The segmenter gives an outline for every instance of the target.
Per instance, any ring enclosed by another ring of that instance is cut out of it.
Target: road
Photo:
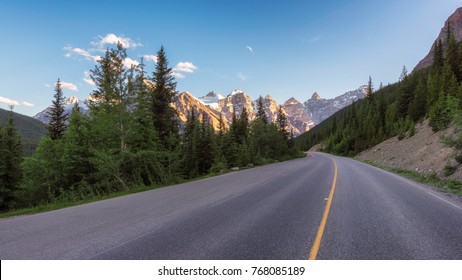
[[[459,199],[393,174],[350,159],[312,152],[309,157],[250,169],[206,179],[79,206],[39,214],[0,219],[0,259],[288,259],[416,259],[462,259],[462,204]]]

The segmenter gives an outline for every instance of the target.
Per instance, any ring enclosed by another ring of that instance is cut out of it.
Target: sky
[[[269,94],[281,104],[292,96],[301,102],[310,98],[315,91],[323,98],[331,98],[366,84],[370,75],[377,89],[381,81],[385,85],[397,81],[404,65],[410,70],[426,55],[448,16],[462,5],[462,1],[450,0],[417,0],[295,1],[209,0],[169,1],[95,1],[40,1],[0,0],[0,108],[7,109],[13,103],[15,112],[32,116],[51,104],[57,79],[62,81],[65,97],[74,96],[84,100],[94,89],[89,73],[106,48],[112,48],[120,40],[128,50],[127,66],[144,58],[147,72],[153,72],[155,65],[155,55],[163,44],[177,82],[177,90],[190,92],[198,98],[213,90],[225,96],[238,87],[242,89],[253,99]]]

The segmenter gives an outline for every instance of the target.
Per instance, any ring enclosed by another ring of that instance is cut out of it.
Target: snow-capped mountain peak
[[[221,95],[220,94],[213,91],[211,91],[205,96],[198,98],[198,99],[202,104],[207,105],[215,109],[218,109],[219,106],[218,101],[225,98]]]
[[[238,88],[234,90],[227,96],[232,96],[245,93],[241,88]]]
[[[72,105],[76,103],[79,103],[79,99],[75,96],[70,96],[65,102],[64,104],[65,106],[70,105]]]

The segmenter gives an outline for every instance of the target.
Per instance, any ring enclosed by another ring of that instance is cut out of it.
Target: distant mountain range
[[[288,123],[288,129],[292,131],[295,136],[302,134],[321,122],[339,110],[355,101],[365,97],[365,85],[356,89],[345,93],[333,99],[324,99],[320,97],[318,93],[314,93],[311,98],[302,103],[292,97],[286,101],[281,105],[276,102],[270,95],[266,95],[263,99],[263,103],[268,119],[274,122],[276,119],[279,106],[281,106],[287,117]],[[246,92],[241,89],[236,89],[226,96],[220,94],[213,91],[204,96],[197,98],[188,92],[179,93],[176,97],[176,101],[172,105],[178,112],[181,127],[183,126],[190,111],[193,109],[196,115],[205,114],[209,122],[217,129],[219,124],[219,115],[221,113],[225,121],[225,127],[230,125],[232,119],[233,111],[236,110],[236,115],[240,115],[244,107],[245,107],[251,120],[255,118],[256,114],[256,100],[252,100]],[[74,96],[70,96],[65,103],[65,112],[70,114],[75,103],[79,104],[81,112],[87,113],[89,109],[89,97],[83,101]],[[49,118],[50,106],[34,116],[34,118],[46,124],[49,124]]]
[[[46,126],[44,123],[30,117],[13,112],[13,117],[16,128],[21,136],[22,143],[24,154],[27,156],[33,153],[38,144],[40,139],[46,132]],[[0,125],[6,126],[8,117],[9,112],[6,110],[0,108]]]

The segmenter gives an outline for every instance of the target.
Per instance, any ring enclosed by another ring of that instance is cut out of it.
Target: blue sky
[[[260,95],[269,94],[281,103],[293,96],[303,103],[316,91],[324,98],[331,98],[366,83],[370,74],[375,85],[396,82],[404,64],[410,70],[425,56],[448,16],[458,7],[462,5],[462,1],[446,0],[429,0],[285,1],[114,1],[20,1],[0,0],[0,108],[8,108],[7,103],[14,103],[16,112],[33,116],[51,103],[54,84],[59,77],[65,84],[64,92],[67,97],[73,95],[83,99],[93,90],[86,73],[94,67],[94,61],[101,51],[121,39],[127,47],[130,59],[139,62],[141,57],[153,56],[163,44],[170,62],[176,70],[178,90],[190,92],[198,98],[213,90],[226,95],[236,88],[243,88],[254,100]],[[147,59],[147,70],[152,72],[156,63]]]

